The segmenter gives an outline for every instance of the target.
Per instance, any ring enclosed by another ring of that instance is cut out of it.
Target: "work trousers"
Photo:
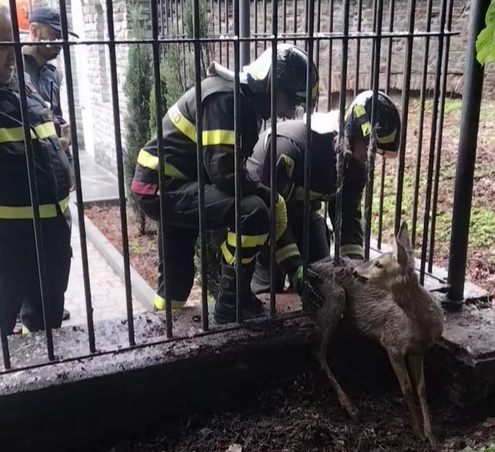
[[[159,270],[158,287],[155,299],[155,307],[162,310],[165,305],[165,294],[164,267],[171,282],[170,286],[172,307],[180,307],[186,302],[192,288],[195,270],[194,262],[195,246],[199,231],[199,203],[197,182],[186,182],[170,178],[166,183],[164,198],[165,222],[162,226],[166,244],[166,263],[163,258],[160,233],[159,235]],[[242,243],[241,258],[243,264],[251,263],[262,248],[268,237],[270,224],[269,219],[269,211],[263,200],[257,196],[251,195],[242,197],[240,204],[241,236]],[[204,193],[205,203],[205,230],[228,228],[227,237],[221,248],[224,261],[230,265],[234,265],[236,248],[235,235],[235,198],[212,185],[205,185]],[[137,196],[138,204],[145,215],[154,220],[160,222],[160,196]]]
[[[32,220],[0,220],[0,315],[1,319],[0,326],[5,329],[6,334],[11,334],[15,326],[17,317],[20,312],[23,325],[31,332],[44,330],[43,309],[34,232],[34,225]],[[62,323],[65,295],[68,285],[72,255],[71,242],[71,215],[68,208],[64,214],[60,212],[58,217],[41,220],[42,237],[44,248],[44,261],[46,272],[47,294],[44,308],[47,323],[53,328],[59,328]]]
[[[309,247],[309,263],[315,262],[326,257],[330,254],[330,233],[324,219],[317,210],[310,212]],[[252,279],[251,286],[253,293],[257,294],[270,292],[271,279],[270,276],[270,247],[265,245],[256,260],[256,268]],[[301,256],[303,255],[303,242],[304,216],[302,211],[293,209],[288,206],[288,228],[292,229],[293,235]],[[276,293],[280,293],[284,290],[286,275],[277,264],[275,268]]]

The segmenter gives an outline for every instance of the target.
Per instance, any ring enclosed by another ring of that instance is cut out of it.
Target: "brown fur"
[[[435,442],[430,423],[423,370],[423,357],[441,336],[443,329],[443,313],[440,307],[420,284],[414,269],[414,260],[411,253],[407,224],[403,223],[400,231],[394,243],[394,251],[369,262],[360,263],[352,272],[350,267],[338,266],[328,258],[314,264],[310,267],[324,279],[320,289],[325,299],[324,306],[312,314],[321,338],[318,359],[336,392],[342,405],[352,418],[357,418],[357,411],[334,377],[327,364],[327,346],[333,332],[342,315],[362,334],[377,341],[385,348],[410,410],[414,428],[422,438],[426,437],[433,447]],[[414,398],[416,393],[419,399],[423,421],[423,428],[420,427],[420,418]]]

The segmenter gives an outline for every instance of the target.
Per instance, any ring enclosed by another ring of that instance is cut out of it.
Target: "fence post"
[[[250,38],[250,0],[233,0],[240,2],[240,7],[239,11],[240,15],[240,38]],[[244,41],[240,43],[240,65],[241,71],[244,66],[249,64],[250,60],[250,41]]]
[[[448,297],[451,302],[458,302],[464,299],[464,291],[471,208],[479,122],[483,83],[484,69],[478,62],[476,58],[476,38],[484,27],[485,15],[492,0],[472,0],[468,36],[468,41],[464,74],[465,79],[463,91],[459,143],[456,174],[450,249],[448,280],[449,287]]]

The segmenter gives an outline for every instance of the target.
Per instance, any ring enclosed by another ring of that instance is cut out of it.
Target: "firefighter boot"
[[[215,323],[220,324],[231,323],[236,321],[236,273],[234,267],[222,261],[221,268],[222,272],[219,295],[215,304],[214,315]],[[241,274],[243,291],[240,295],[241,299],[242,319],[245,320],[261,317],[266,314],[262,303],[251,291],[250,284],[255,267],[254,262],[241,268]]]

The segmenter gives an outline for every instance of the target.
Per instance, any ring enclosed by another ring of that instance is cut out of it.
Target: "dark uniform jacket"
[[[36,90],[45,101],[50,102],[57,134],[60,136],[60,127],[67,122],[63,117],[61,105],[61,93],[62,75],[53,64],[47,63],[40,67],[34,57],[24,53],[25,70],[29,75],[32,83]],[[70,161],[72,161],[72,155],[69,149],[66,151]]]
[[[35,166],[41,218],[52,218],[67,210],[69,202],[69,192],[71,181],[71,170],[67,155],[62,151],[56,132],[52,116],[43,100],[29,83],[29,76],[26,75],[27,102],[35,162]],[[0,88],[0,220],[13,220],[28,219],[33,218],[27,168],[23,126],[21,116],[21,105],[18,90]]]
[[[234,176],[235,172],[234,159],[235,134],[234,129],[234,84],[217,76],[211,76],[202,81],[203,121],[203,129],[202,138],[206,184],[212,184],[222,191],[234,196]],[[197,181],[196,108],[196,92],[194,87],[188,91],[170,108],[162,121],[165,164],[165,176],[190,181]],[[157,138],[153,137],[143,148],[138,155],[136,171],[130,190],[139,195],[156,196],[159,188],[158,167]],[[240,150],[244,159],[248,157],[257,141],[260,128],[260,121],[245,92],[241,95],[241,139]],[[241,169],[241,184],[243,196],[254,194],[259,196],[269,205],[269,189],[258,180],[254,180],[247,171],[244,163]]]
[[[303,120],[295,120],[277,123],[277,161],[276,165],[278,193],[285,198],[290,218],[298,217],[303,218],[304,195],[304,165],[307,128]],[[342,255],[363,255],[363,233],[361,223],[361,197],[366,181],[366,168],[349,155],[345,162],[345,170],[344,174],[341,249]],[[335,146],[337,133],[322,135],[312,132],[311,149],[311,166],[310,211],[320,210],[321,201],[329,201],[329,213],[333,223],[335,223],[335,207],[337,183]],[[271,129],[261,134],[247,166],[253,177],[259,177],[264,184],[270,185],[270,169]],[[277,260],[282,269],[290,273],[303,263],[294,239],[290,226],[277,244]],[[291,252],[281,252],[285,248]]]

